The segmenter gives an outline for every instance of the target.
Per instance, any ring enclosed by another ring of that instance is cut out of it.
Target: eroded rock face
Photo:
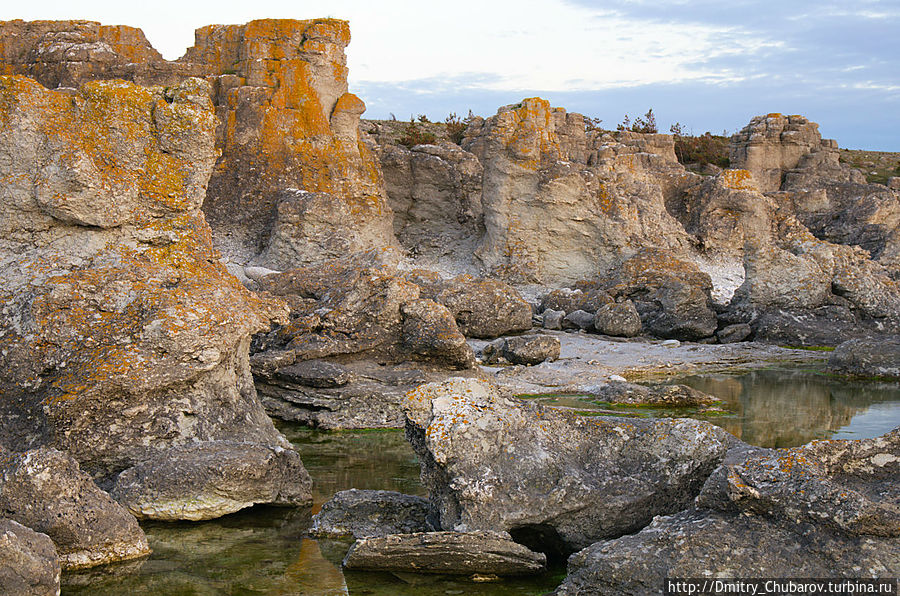
[[[213,519],[261,503],[280,505],[303,506],[312,504],[311,480],[295,451],[282,448],[230,442],[210,442],[171,449],[122,472],[117,478],[111,493],[116,500],[138,518],[172,521]]]
[[[276,220],[276,208],[288,188],[330,194],[335,212],[319,211],[316,222],[294,232],[293,237],[300,245],[323,235],[336,239],[346,230],[350,244],[359,243],[366,249],[392,245],[391,215],[375,158],[358,137],[359,117],[365,109],[364,103],[348,91],[345,49],[351,38],[347,22],[333,19],[298,20],[264,19],[241,25],[210,25],[196,30],[195,43],[179,61],[166,62],[148,43],[139,29],[103,26],[89,21],[9,21],[0,23],[0,73],[31,75],[48,88],[77,87],[89,80],[121,78],[145,85],[161,84],[172,85],[192,76],[208,79],[217,119],[216,145],[220,152],[203,207],[216,235],[217,244],[231,259],[244,264],[266,246],[269,232]],[[353,231],[337,228],[352,218]]]
[[[665,209],[666,196],[690,178],[676,162],[671,136],[623,133],[615,137],[594,132],[587,136],[582,116],[551,107],[544,99],[530,98],[517,105],[502,107],[495,116],[471,122],[462,147],[476,155],[484,168],[482,194],[485,234],[475,255],[483,267],[493,274],[517,282],[561,283],[588,277],[634,252],[631,246],[652,245],[679,250],[690,246],[689,237]]]
[[[314,536],[337,538],[351,536],[356,539],[395,534],[408,534],[433,531],[426,519],[429,512],[428,502],[424,498],[390,491],[350,489],[336,493],[313,518],[309,533]]]
[[[199,206],[214,159],[214,120],[206,83],[193,78],[174,88],[142,88],[121,81],[86,83],[75,95],[51,91],[22,76],[0,78],[0,174],[6,182],[0,189],[0,277],[3,281],[0,291],[0,377],[3,443],[25,449],[45,444],[68,451],[100,482],[168,447],[200,441],[233,439],[289,448],[287,441],[276,431],[257,400],[249,370],[247,352],[251,333],[268,328],[271,319],[283,317],[283,305],[248,293],[221,265]]]
[[[642,528],[656,515],[675,512],[687,506],[735,439],[725,432],[708,424],[690,420],[648,420],[581,417],[501,396],[495,388],[483,381],[455,379],[422,386],[409,393],[406,401],[407,435],[422,463],[422,479],[443,530],[471,531],[478,530],[508,531],[516,541],[543,552],[570,552],[584,547],[605,536],[618,536]]]
[[[509,535],[493,532],[445,532],[388,535],[358,540],[351,548],[343,562],[344,567],[350,569],[469,575],[476,574],[505,576],[528,575],[540,573],[546,568],[546,555],[532,551],[510,539]]]
[[[3,454],[0,469],[0,507],[6,516],[39,532],[48,534],[55,544],[62,567],[68,569],[84,568],[148,555],[150,551],[146,538],[135,518],[98,487],[70,456],[54,449],[42,448],[21,453]]]
[[[900,527],[897,523],[900,501],[896,479],[900,464],[900,428],[880,438],[857,441],[816,441],[800,448],[779,450],[761,449],[735,450],[709,478],[697,500],[696,507],[668,517],[661,517],[637,534],[595,544],[570,557],[569,575],[556,594],[632,594],[658,591],[665,577],[830,577],[888,577],[900,567]]]
[[[50,538],[45,534],[36,532],[10,519],[0,518],[0,589],[6,594],[15,594],[25,596],[57,596],[60,591],[60,567],[55,546]]]

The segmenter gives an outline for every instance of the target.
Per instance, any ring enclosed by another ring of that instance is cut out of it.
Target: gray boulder
[[[210,442],[174,448],[124,471],[119,476],[111,492],[113,497],[138,518],[165,520],[202,520],[216,518],[261,503],[302,506],[312,504],[311,480],[296,452],[290,449],[243,443],[221,442]]]
[[[457,327],[452,314],[447,307],[427,299],[422,299],[401,305],[401,314],[403,318],[401,337],[403,347],[416,355],[452,368],[462,369],[472,367],[475,362],[475,356],[464,336]]]
[[[851,340],[840,344],[829,357],[828,364],[829,370],[836,373],[858,376],[900,378],[900,335],[876,340]]]
[[[637,534],[597,543],[569,558],[569,576],[555,594],[561,596],[593,594],[626,595],[659,592],[665,577],[895,577],[900,565],[900,492],[896,479],[900,469],[900,427],[882,437],[858,441],[816,441],[802,447],[781,450],[746,448],[733,450],[705,484],[693,508],[668,517],[659,517]]]
[[[727,326],[717,331],[716,336],[721,344],[741,342],[745,340],[752,334],[752,330],[751,326],[745,323],[735,323]]]
[[[566,313],[561,310],[547,309],[542,312],[542,322],[543,328],[551,330],[561,330]]]
[[[357,540],[342,563],[347,569],[397,571],[446,574],[476,574],[505,576],[530,575],[543,572],[547,566],[545,554],[534,552],[512,540],[509,535],[492,532],[433,532],[393,535]]]
[[[596,311],[593,321],[593,326],[597,332],[605,335],[621,337],[633,337],[639,335],[641,331],[641,318],[631,299],[620,303],[612,303],[603,305]]]
[[[10,519],[0,518],[0,592],[11,595],[24,596],[57,596],[60,592],[60,568],[56,550],[52,541],[47,535],[36,532]]]
[[[313,518],[309,533],[314,536],[339,538],[349,536],[357,539],[395,534],[410,534],[430,531],[434,529],[427,523],[426,518],[429,512],[428,501],[424,498],[390,491],[350,489],[336,493]]]
[[[735,439],[722,430],[707,423],[686,419],[638,419],[583,417],[546,408],[538,404],[501,396],[496,388],[481,380],[451,379],[445,382],[424,385],[409,393],[406,399],[407,435],[422,464],[422,479],[442,529],[462,531],[488,530],[509,532],[516,541],[543,552],[573,552],[598,540],[637,531],[657,515],[676,512],[688,506]]]
[[[508,338],[505,342],[502,352],[504,357],[512,364],[535,365],[545,361],[558,359],[560,354],[560,343],[558,338],[548,335],[533,335],[529,336],[521,336]]]
[[[135,518],[98,487],[68,454],[49,448],[40,448],[31,451],[6,455],[0,469],[0,510],[8,517],[50,537],[56,546],[62,569],[74,569],[88,567],[144,556],[151,553],[146,538]]]
[[[602,305],[611,303],[612,299],[606,292],[596,289],[590,289],[586,291],[580,289],[560,288],[551,291],[543,297],[540,307],[542,311],[551,310],[559,310],[570,313],[580,309],[590,313],[595,313]]]
[[[576,329],[588,331],[593,331],[594,315],[589,312],[580,309],[569,313],[564,318],[562,324],[563,329]]]

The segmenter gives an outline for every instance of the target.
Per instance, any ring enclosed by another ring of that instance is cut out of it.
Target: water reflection
[[[706,375],[681,378],[676,381],[717,396],[731,415],[710,417],[702,414],[696,415],[720,426],[750,444],[769,447],[789,447],[801,445],[815,439],[834,438],[867,438],[882,435],[900,424],[900,384],[858,381],[834,378],[811,371],[783,370],[756,371],[738,376],[720,375]]]
[[[466,578],[360,572],[344,574],[339,564],[351,543],[331,540],[313,540],[306,536],[312,511],[271,507],[257,507],[215,520],[192,523],[142,523],[154,553],[146,560],[63,574],[63,594],[100,596],[129,594],[133,595],[196,596],[302,595],[445,596],[453,594],[484,596],[538,595],[551,591],[562,581],[563,568],[536,578],[478,584]],[[425,494],[419,480],[419,465],[402,431],[318,432],[287,424],[280,428],[300,452],[313,481],[314,511],[336,491],[352,488],[395,490],[418,495]]]

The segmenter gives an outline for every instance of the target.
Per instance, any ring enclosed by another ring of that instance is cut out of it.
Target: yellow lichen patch
[[[727,188],[734,190],[757,190],[757,188],[750,171],[741,169],[729,169],[722,172],[721,177],[722,184]]]

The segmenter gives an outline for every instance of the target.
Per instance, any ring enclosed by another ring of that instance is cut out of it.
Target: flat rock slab
[[[85,568],[149,555],[150,551],[146,538],[134,517],[97,486],[72,457],[55,449],[39,448],[28,452],[3,455],[0,464],[0,508],[6,516],[41,533],[46,533],[56,545],[61,566],[65,569]]]
[[[546,569],[546,558],[544,554],[534,552],[510,539],[508,535],[492,532],[429,532],[427,533],[399,534],[358,540],[351,548],[343,562],[344,568],[360,570],[401,571],[443,574],[488,574],[502,576],[538,574]]]
[[[10,519],[0,518],[0,593],[19,596],[58,596],[60,589],[60,568],[55,547],[52,541],[47,535],[36,532]]]
[[[711,405],[719,401],[717,398],[685,385],[668,385],[646,386],[620,381],[612,381],[594,394],[600,399],[608,403],[639,405],[652,405],[672,407],[687,407]]]
[[[246,443],[208,442],[190,446],[174,448],[124,471],[119,476],[111,492],[114,498],[139,518],[163,520],[203,520],[216,518],[258,504],[293,505],[311,505],[311,480],[297,453],[293,450]]]
[[[351,536],[356,539],[395,534],[408,534],[433,530],[426,521],[429,511],[428,501],[424,498],[391,491],[350,489],[336,493],[313,518],[309,533],[318,537],[342,537]]]

